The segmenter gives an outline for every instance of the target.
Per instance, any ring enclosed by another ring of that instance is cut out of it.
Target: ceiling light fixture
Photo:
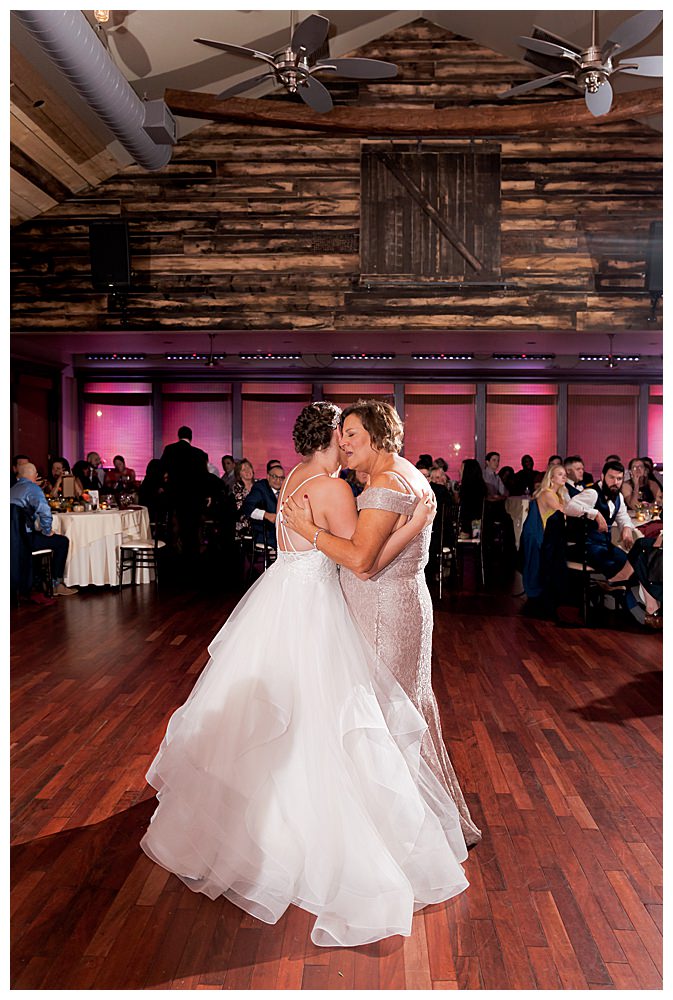
[[[616,362],[638,362],[641,360],[640,356],[634,355],[630,356],[614,355],[579,355],[577,360],[584,362],[609,362],[611,359]]]
[[[474,354],[438,354],[429,353],[425,354],[411,354],[412,360],[429,361],[470,361],[474,359]]]
[[[133,354],[114,353],[110,354],[86,354],[86,360],[91,361],[144,361],[146,358],[146,354]]]
[[[252,354],[240,354],[239,356],[241,360],[248,361],[267,361],[271,360],[275,361],[286,360],[297,360],[301,359],[302,355],[298,353],[297,354],[267,353],[254,353]]]
[[[108,23],[110,16],[110,10],[93,10],[94,16],[98,24],[104,24]]]
[[[517,361],[521,360],[532,361],[539,361],[554,360],[557,356],[554,354],[528,354],[524,353],[518,354],[494,354],[491,355],[493,360],[502,361]]]
[[[211,357],[215,360],[224,360],[228,356],[225,354],[219,354],[209,355],[200,353],[182,354],[167,353],[164,356],[167,361],[208,361]]]
[[[332,354],[333,360],[375,361],[394,359],[396,355],[394,353],[386,354],[374,354],[362,353],[360,354]]]

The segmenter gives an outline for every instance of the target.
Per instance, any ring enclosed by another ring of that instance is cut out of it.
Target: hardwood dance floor
[[[145,857],[137,846],[155,805],[144,777],[172,711],[184,701],[207,658],[206,645],[233,605],[229,595],[166,592],[157,598],[152,587],[139,587],[136,593],[84,593],[45,609],[28,606],[12,611],[13,737],[12,937],[14,989],[583,989],[661,989],[661,635],[617,619],[598,629],[566,628],[522,617],[520,601],[504,596],[446,596],[435,620],[435,683],[447,744],[483,840],[465,862],[470,888],[453,901],[425,909],[414,918],[412,936],[354,949],[320,949],[310,943],[311,916],[292,907],[275,927],[261,924],[228,902],[199,896]]]

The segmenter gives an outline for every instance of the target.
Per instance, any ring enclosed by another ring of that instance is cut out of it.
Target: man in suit
[[[587,486],[593,485],[593,478],[590,473],[585,472],[585,468],[581,456],[577,455],[572,455],[565,458],[564,463],[567,477],[566,488],[570,496],[572,497],[583,491]]]
[[[515,496],[521,496],[526,494],[531,495],[536,487],[543,477],[543,473],[534,468],[534,462],[533,457],[527,454],[522,456],[521,461],[521,469],[515,473],[510,490],[510,493]]]
[[[201,516],[205,507],[208,483],[208,458],[205,452],[198,448],[192,446],[192,429],[183,425],[178,431],[178,441],[165,447],[161,459],[161,466],[166,475],[166,493],[168,501],[174,511],[177,522],[178,538],[186,555],[197,555],[199,550],[199,528]]]
[[[265,543],[275,550],[277,546],[275,526],[278,497],[285,478],[285,474],[282,465],[276,460],[270,460],[267,464],[267,478],[255,482],[243,503],[241,512],[251,518],[253,527],[254,543]]]
[[[586,542],[587,559],[589,564],[609,578],[618,573],[623,567],[634,541],[632,527],[621,491],[624,474],[624,466],[615,460],[606,462],[603,468],[601,481],[577,493],[566,506],[566,513],[580,515],[585,514],[590,519],[589,530]],[[619,527],[622,549],[612,544],[610,528],[615,524]]]

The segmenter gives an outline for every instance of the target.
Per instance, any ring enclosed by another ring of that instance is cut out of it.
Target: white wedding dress
[[[287,532],[281,524],[277,561],[253,584],[209,646],[210,658],[186,703],[174,713],[146,778],[157,791],[158,805],[141,845],[150,858],[179,877],[192,889],[214,898],[223,895],[262,922],[276,923],[291,902],[316,915],[311,940],[321,946],[359,946],[397,934],[409,935],[414,910],[454,897],[469,886],[460,863],[468,856],[456,806],[419,754],[426,723],[395,679],[366,643],[350,615],[341,592],[337,567],[317,550],[291,551]]]

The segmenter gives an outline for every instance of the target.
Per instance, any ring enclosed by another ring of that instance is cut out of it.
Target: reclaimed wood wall
[[[12,327],[13,331],[312,329],[316,330],[449,329],[608,331],[661,328],[660,316],[648,325],[649,301],[643,285],[650,222],[662,218],[662,136],[642,123],[597,124],[571,135],[536,134],[490,138],[501,150],[501,286],[450,288],[368,288],[361,282],[359,248],[361,139],[219,123],[205,125],[181,140],[168,167],[154,174],[131,166],[85,190],[75,188],[37,217],[14,227],[12,242]],[[540,74],[420,19],[359,50],[358,55],[389,59],[399,64],[400,77],[376,84],[329,83],[337,103],[414,107],[493,104],[497,92]],[[88,222],[121,216],[129,220],[133,279],[125,317],[90,282]],[[537,90],[517,100],[534,102],[576,97],[562,85]]]

